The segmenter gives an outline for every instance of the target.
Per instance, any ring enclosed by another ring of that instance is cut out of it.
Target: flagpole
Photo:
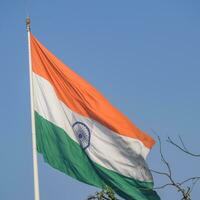
[[[28,16],[26,19],[26,27],[28,35],[28,43],[29,61],[29,72],[30,90],[30,95],[31,113],[31,118],[32,136],[32,145],[33,163],[34,181],[34,200],[40,200],[39,189],[39,184],[38,167],[37,154],[36,139],[35,122],[34,112],[33,103],[33,91],[32,74],[32,68],[31,51],[30,34],[30,19]]]

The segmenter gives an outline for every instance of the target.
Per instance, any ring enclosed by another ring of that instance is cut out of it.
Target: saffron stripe
[[[136,127],[128,118],[109,103],[107,99],[104,98],[102,94],[98,91],[86,81],[74,72],[67,66],[65,65],[51,53],[31,34],[31,44],[32,64],[33,72],[34,72],[50,82],[54,88],[59,99],[68,107],[75,112],[83,116],[88,117],[98,122],[117,133],[131,138],[139,139],[147,148],[151,148],[155,143],[153,139],[148,135]]]

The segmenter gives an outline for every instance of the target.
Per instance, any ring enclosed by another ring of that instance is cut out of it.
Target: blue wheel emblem
[[[72,126],[72,127],[77,138],[82,148],[85,149],[89,147],[90,143],[90,130],[87,126],[87,125],[81,122],[75,122]]]

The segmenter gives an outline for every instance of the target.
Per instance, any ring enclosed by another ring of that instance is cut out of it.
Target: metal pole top
[[[27,32],[30,32],[30,26],[31,22],[30,17],[27,17],[26,20],[26,28]]]

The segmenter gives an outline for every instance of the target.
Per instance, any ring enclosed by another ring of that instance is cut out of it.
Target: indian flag
[[[101,188],[107,186],[111,187],[114,191],[122,197],[128,200],[156,200],[160,199],[153,189],[153,183],[152,176],[145,161],[145,159],[149,151],[154,144],[154,140],[148,135],[139,129],[124,115],[113,106],[109,102],[104,96],[85,80],[65,65],[48,50],[31,34],[30,36],[31,48],[32,70],[33,94],[33,102],[34,106],[37,149],[43,156],[45,161],[54,168],[82,182]]]

